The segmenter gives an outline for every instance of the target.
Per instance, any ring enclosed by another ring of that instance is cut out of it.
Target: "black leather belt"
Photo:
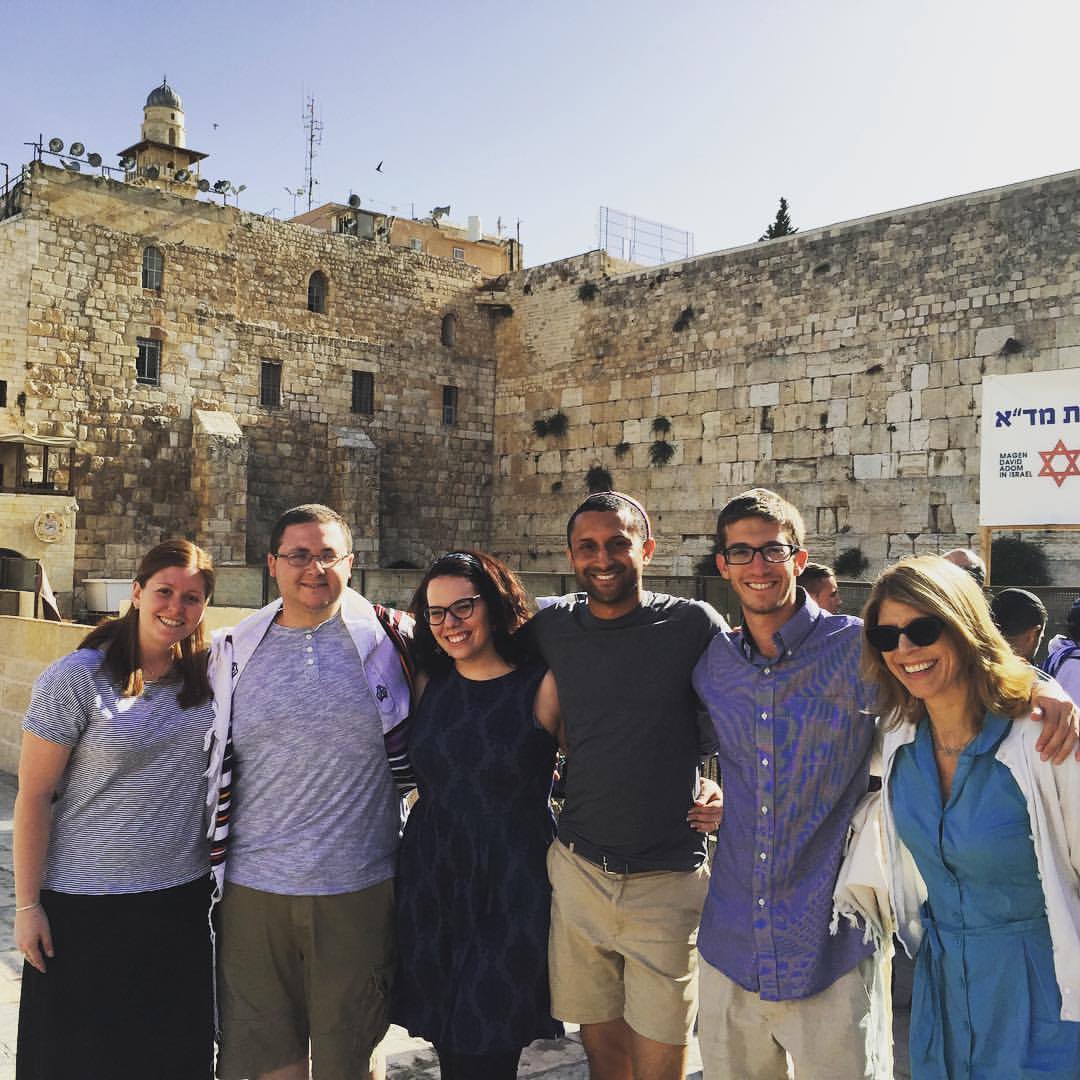
[[[591,845],[577,840],[567,840],[560,838],[560,842],[572,852],[611,875],[623,875],[650,872],[691,872],[697,869],[700,864],[686,867],[659,866],[639,860],[613,855]]]

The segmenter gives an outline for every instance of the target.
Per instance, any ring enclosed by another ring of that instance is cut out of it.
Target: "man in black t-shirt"
[[[559,839],[549,851],[548,865],[552,883],[551,971],[553,1014],[580,1026],[593,1078],[681,1078],[696,1009],[696,933],[708,878],[704,837],[719,821],[719,795],[715,787],[697,802],[697,768],[703,742],[699,705],[690,683],[691,669],[724,620],[707,604],[643,591],[641,577],[656,547],[643,506],[612,491],[591,496],[571,516],[567,531],[569,559],[583,594],[564,598],[540,612],[529,625],[534,643],[556,675],[570,765]]]

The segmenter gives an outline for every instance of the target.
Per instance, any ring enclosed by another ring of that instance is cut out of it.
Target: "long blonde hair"
[[[970,574],[937,555],[910,557],[883,571],[873,587],[863,613],[864,624],[863,679],[877,686],[879,711],[890,726],[916,717],[923,706],[889,671],[881,654],[865,639],[866,630],[877,625],[882,602],[888,598],[940,619],[945,625],[944,633],[956,650],[962,674],[967,683],[970,709],[979,717],[990,711],[1014,718],[1026,711],[1036,676],[1035,669],[1014,654],[992,620],[987,600]]]

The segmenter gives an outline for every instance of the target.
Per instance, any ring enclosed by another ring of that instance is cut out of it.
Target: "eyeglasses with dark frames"
[[[339,564],[348,557],[350,553],[340,554],[330,551],[325,551],[317,555],[304,548],[285,553],[280,552],[272,554],[275,559],[284,559],[290,567],[297,569],[305,569],[314,562],[324,571],[331,569]]]
[[[774,542],[757,547],[743,544],[738,544],[722,549],[721,553],[730,565],[746,565],[752,563],[755,555],[760,554],[765,562],[769,563],[780,564],[787,562],[801,549],[798,545],[787,544],[779,542]]]
[[[897,650],[901,635],[907,638],[914,646],[923,647],[931,645],[939,639],[945,627],[944,621],[934,616],[923,616],[913,620],[903,627],[894,625],[882,624],[866,627],[866,636],[869,643],[879,652],[886,653]]]
[[[458,599],[446,607],[438,606],[427,606],[424,611],[424,618],[429,625],[439,625],[443,623],[448,613],[452,614],[457,620],[462,621],[468,620],[473,614],[476,602],[483,598],[478,594]]]

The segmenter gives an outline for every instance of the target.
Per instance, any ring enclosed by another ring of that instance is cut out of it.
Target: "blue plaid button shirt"
[[[716,635],[693,671],[693,686],[709,711],[717,736],[725,809],[697,944],[705,960],[740,985],[767,1000],[796,1000],[822,991],[873,951],[858,930],[842,919],[838,935],[830,935],[832,896],[847,829],[857,802],[866,791],[874,731],[873,692],[860,680],[861,621],[855,617],[826,614],[799,588],[799,609],[774,637],[780,652],[774,661],[763,656],[740,629]]]

